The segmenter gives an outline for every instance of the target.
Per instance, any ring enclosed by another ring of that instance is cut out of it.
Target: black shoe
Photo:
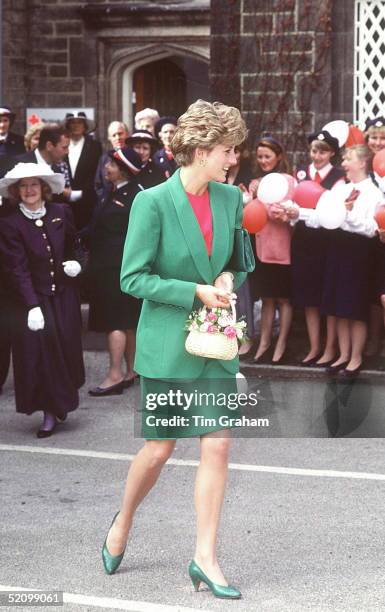
[[[125,381],[123,380],[116,384],[110,386],[106,388],[97,387],[89,390],[88,394],[94,397],[97,397],[113,395],[118,395],[122,394],[125,387]]]
[[[334,374],[340,371],[340,370],[344,370],[349,361],[346,361],[334,366],[332,365],[331,365],[326,368],[326,372],[329,374]]]
[[[270,364],[271,362],[272,356],[273,350],[272,352],[272,347],[268,347],[260,357],[256,359],[254,356],[251,360],[251,363],[258,364],[256,365],[263,364]]]
[[[300,366],[305,367],[316,367],[317,365],[317,363],[316,363],[321,356],[322,356],[321,352],[314,357],[306,361],[301,361],[299,364]]]
[[[359,366],[354,369],[350,370],[346,368],[339,372],[339,377],[346,379],[353,379],[357,377],[361,370],[363,365],[362,362]]]
[[[327,368],[331,366],[336,360],[336,357],[335,357],[332,359],[322,363],[317,363],[317,361],[314,365],[314,367],[319,368]]]
[[[288,357],[286,351],[284,351],[284,352],[278,360],[271,360],[271,365],[275,366],[282,365],[287,365],[288,363]]]
[[[56,428],[56,425],[54,425],[51,429],[47,430],[43,429],[39,429],[36,435],[38,439],[39,438],[46,438],[51,436],[54,432]]]
[[[123,382],[124,389],[126,389],[134,385],[135,381],[138,377],[139,376],[136,376],[130,379],[125,379]]]

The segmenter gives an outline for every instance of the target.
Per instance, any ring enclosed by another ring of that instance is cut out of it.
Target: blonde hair
[[[175,134],[171,143],[171,149],[178,164],[182,166],[190,165],[193,161],[196,148],[201,148],[209,151],[219,144],[235,146],[239,145],[247,138],[247,129],[244,121],[241,116],[240,112],[237,108],[228,106],[219,102],[212,103],[199,99],[188,107],[187,111],[179,117]]]
[[[374,156],[372,152],[367,145],[362,144],[358,144],[350,147],[346,148],[343,156],[345,158],[348,153],[352,152],[356,153],[357,158],[361,161],[365,161],[366,167],[366,171],[369,173],[372,167],[372,161]]]
[[[41,132],[45,124],[43,122],[39,122],[32,125],[28,128],[24,136],[24,145],[27,151],[31,151],[31,141],[33,137],[37,132]]]

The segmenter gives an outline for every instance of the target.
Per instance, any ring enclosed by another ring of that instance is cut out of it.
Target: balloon
[[[381,206],[375,214],[375,216],[374,217],[380,229],[385,229],[385,206]]]
[[[321,196],[319,200],[316,208],[321,226],[327,229],[336,229],[340,227],[345,219],[347,211],[343,200],[336,200],[336,195],[327,189]]]
[[[376,173],[381,177],[385,177],[385,149],[383,149],[378,152],[375,155],[373,159],[373,168]]]
[[[314,209],[316,206],[321,196],[326,190],[318,183],[314,181],[310,180],[306,180],[299,183],[295,189],[292,199],[302,208]]]
[[[297,183],[296,179],[292,176],[288,174],[283,173],[282,176],[284,176],[286,179],[288,183],[288,191],[284,199],[292,200],[293,198],[294,191],[297,185]]]
[[[290,186],[288,181],[285,175],[278,173],[270,173],[262,178],[259,184],[257,192],[257,196],[260,201],[266,204],[278,203],[286,199]]]
[[[250,233],[259,233],[263,228],[266,224],[268,219],[266,210],[264,204],[257,199],[253,199],[250,203],[246,205],[243,211],[243,221],[242,226]]]
[[[350,147],[357,144],[366,144],[365,136],[364,134],[358,127],[353,125],[349,125],[349,132],[347,140],[345,144],[345,147]]]
[[[322,130],[328,131],[333,137],[337,139],[339,143],[339,147],[344,146],[348,138],[349,134],[349,126],[347,122],[341,120],[337,120],[328,123],[323,126]]]

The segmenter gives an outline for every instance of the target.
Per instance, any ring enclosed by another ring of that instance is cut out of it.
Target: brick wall
[[[347,67],[336,50],[340,41],[330,32],[337,17],[339,33],[345,28],[345,43],[348,44],[349,35],[346,31],[346,22],[340,22],[341,6],[347,4],[344,0],[340,0],[338,16],[332,15],[332,1],[304,0],[229,0],[226,4],[219,0],[211,0],[211,26],[213,35],[211,41],[211,80],[212,96],[230,104],[238,103],[249,127],[251,144],[264,131],[272,132],[285,144],[291,154],[306,149],[305,134],[329,121],[335,110],[347,109],[346,96],[349,92],[348,84],[351,74],[345,80],[346,86],[343,93],[339,85],[339,73],[332,70],[334,60],[341,72]],[[334,45],[332,55],[331,48],[332,41]]]

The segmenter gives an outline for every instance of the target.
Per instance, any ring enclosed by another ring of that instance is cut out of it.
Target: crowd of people
[[[92,397],[120,394],[135,382],[136,331],[141,311],[141,300],[120,290],[122,255],[134,198],[141,192],[167,181],[178,169],[172,142],[178,125],[177,117],[159,115],[153,108],[137,112],[133,130],[117,119],[108,125],[109,149],[103,152],[101,143],[90,133],[95,127],[83,112],[69,113],[62,124],[32,123],[23,137],[11,131],[15,116],[10,107],[0,107],[0,291],[0,390],[6,379],[12,348],[17,412],[28,414],[42,410],[45,416],[37,435],[44,438],[52,434],[58,422],[78,406],[78,390],[85,381],[81,344],[80,298],[89,303],[89,330],[106,334],[109,360],[104,379],[88,390]],[[385,118],[376,117],[366,122],[366,144],[341,149],[338,139],[325,128],[309,135],[308,163],[293,169],[283,145],[271,134],[264,134],[252,148],[246,140],[234,147],[235,156],[223,180],[241,190],[244,204],[257,197],[260,180],[271,173],[291,174],[297,182],[312,180],[346,203],[346,219],[336,231],[322,228],[315,210],[273,204],[266,207],[269,221],[252,239],[257,267],[238,290],[238,315],[247,319],[249,340],[240,349],[240,358],[255,363],[285,364],[294,309],[303,312],[310,346],[299,365],[325,368],[344,377],[355,377],[362,367],[365,353],[373,358],[380,352],[383,326],[381,304],[385,309],[385,232],[378,228],[373,215],[384,200],[385,181],[372,171],[372,156],[385,147]],[[260,333],[254,330],[253,304],[261,299]],[[279,325],[277,339],[273,342],[273,325],[278,313]]]

